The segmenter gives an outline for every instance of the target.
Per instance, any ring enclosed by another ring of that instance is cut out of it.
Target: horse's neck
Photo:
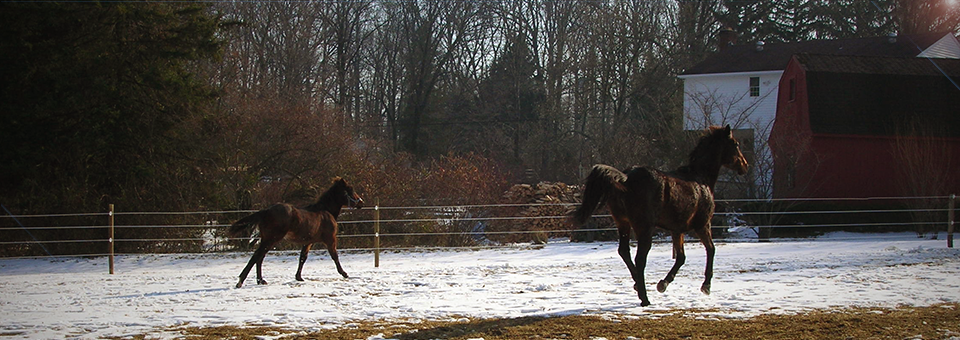
[[[707,171],[699,176],[700,177],[697,182],[709,187],[711,192],[713,192],[719,177],[720,166],[715,167],[717,168],[712,168]]]
[[[307,207],[307,210],[314,212],[326,211],[330,213],[335,219],[339,217],[342,209],[342,205],[335,203],[336,199],[334,199],[335,195],[332,189],[321,195],[317,202]]]
[[[718,180],[721,166],[719,160],[713,162],[709,161],[700,161],[699,164],[691,164],[681,168],[689,178],[691,180],[709,187],[712,192],[715,187]],[[682,170],[678,170],[679,173]]]
[[[337,205],[336,208],[332,208],[327,210],[332,216],[333,214],[334,219],[338,219],[339,216],[341,212],[342,208],[341,206]]]
[[[334,204],[332,205],[321,202],[316,203],[311,205],[304,209],[316,213],[323,211],[329,212],[335,219],[338,218],[340,213],[341,213],[342,207],[338,205]]]

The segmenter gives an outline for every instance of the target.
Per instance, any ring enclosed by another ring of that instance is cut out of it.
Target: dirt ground
[[[677,311],[641,317],[607,316],[528,317],[512,319],[494,319],[462,320],[453,322],[411,321],[372,322],[353,324],[345,328],[308,333],[295,330],[270,327],[218,327],[202,328],[186,327],[173,329],[187,339],[256,339],[262,337],[285,339],[365,339],[375,336],[390,339],[587,339],[864,339],[960,339],[960,304],[953,303],[924,307],[902,307],[894,309],[862,308],[819,311],[796,315],[763,315],[747,319],[712,319],[703,317],[700,312]],[[151,334],[143,334],[140,338],[152,338]]]

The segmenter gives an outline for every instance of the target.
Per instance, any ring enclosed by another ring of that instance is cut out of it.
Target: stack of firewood
[[[535,185],[523,184],[514,185],[504,195],[505,201],[512,204],[531,204],[531,206],[521,208],[518,216],[531,218],[512,221],[510,229],[520,231],[536,231],[530,234],[530,239],[535,243],[545,243],[549,237],[567,236],[567,233],[548,233],[548,231],[569,230],[571,226],[565,217],[580,201],[581,188],[577,186],[572,186],[559,182],[541,182]]]

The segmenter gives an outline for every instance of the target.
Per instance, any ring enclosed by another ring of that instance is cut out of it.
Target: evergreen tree
[[[813,0],[786,0],[775,2],[772,10],[773,26],[775,28],[772,34],[775,40],[785,42],[793,42],[809,40],[815,38],[815,31],[819,28],[816,21],[815,14],[815,5]]]
[[[177,128],[186,121],[201,115],[214,94],[189,71],[192,62],[216,57],[221,45],[215,36],[219,20],[208,15],[202,6],[187,3],[79,2],[46,3],[0,3],[0,50],[4,51],[0,68],[0,103],[0,146],[0,199],[5,202],[17,202],[22,211],[29,211],[36,204],[48,209],[90,210],[103,208],[101,200],[148,199],[157,193],[146,194],[144,188],[157,185],[164,168],[176,170],[179,161],[187,158],[190,148]]]
[[[895,29],[886,5],[890,1],[882,0],[869,1],[853,0],[819,0],[815,7],[818,23],[818,37],[824,39],[831,39],[857,37],[869,37],[882,36],[893,33]]]
[[[725,0],[722,7],[718,13],[718,20],[722,26],[731,28],[739,34],[738,43],[743,43],[759,41],[780,41],[776,34],[776,23],[772,16],[776,2],[772,1],[735,1]]]

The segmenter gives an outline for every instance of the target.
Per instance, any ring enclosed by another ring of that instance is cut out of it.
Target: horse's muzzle
[[[738,151],[738,156],[735,160],[733,165],[727,167],[733,170],[739,175],[745,175],[748,171],[749,165],[745,157]]]
[[[359,196],[353,197],[348,196],[349,206],[349,207],[357,209],[359,209],[363,207],[363,200]]]
[[[736,171],[739,175],[744,175],[748,172],[748,168],[749,166],[745,159],[741,159],[740,163],[739,161],[738,163]]]

